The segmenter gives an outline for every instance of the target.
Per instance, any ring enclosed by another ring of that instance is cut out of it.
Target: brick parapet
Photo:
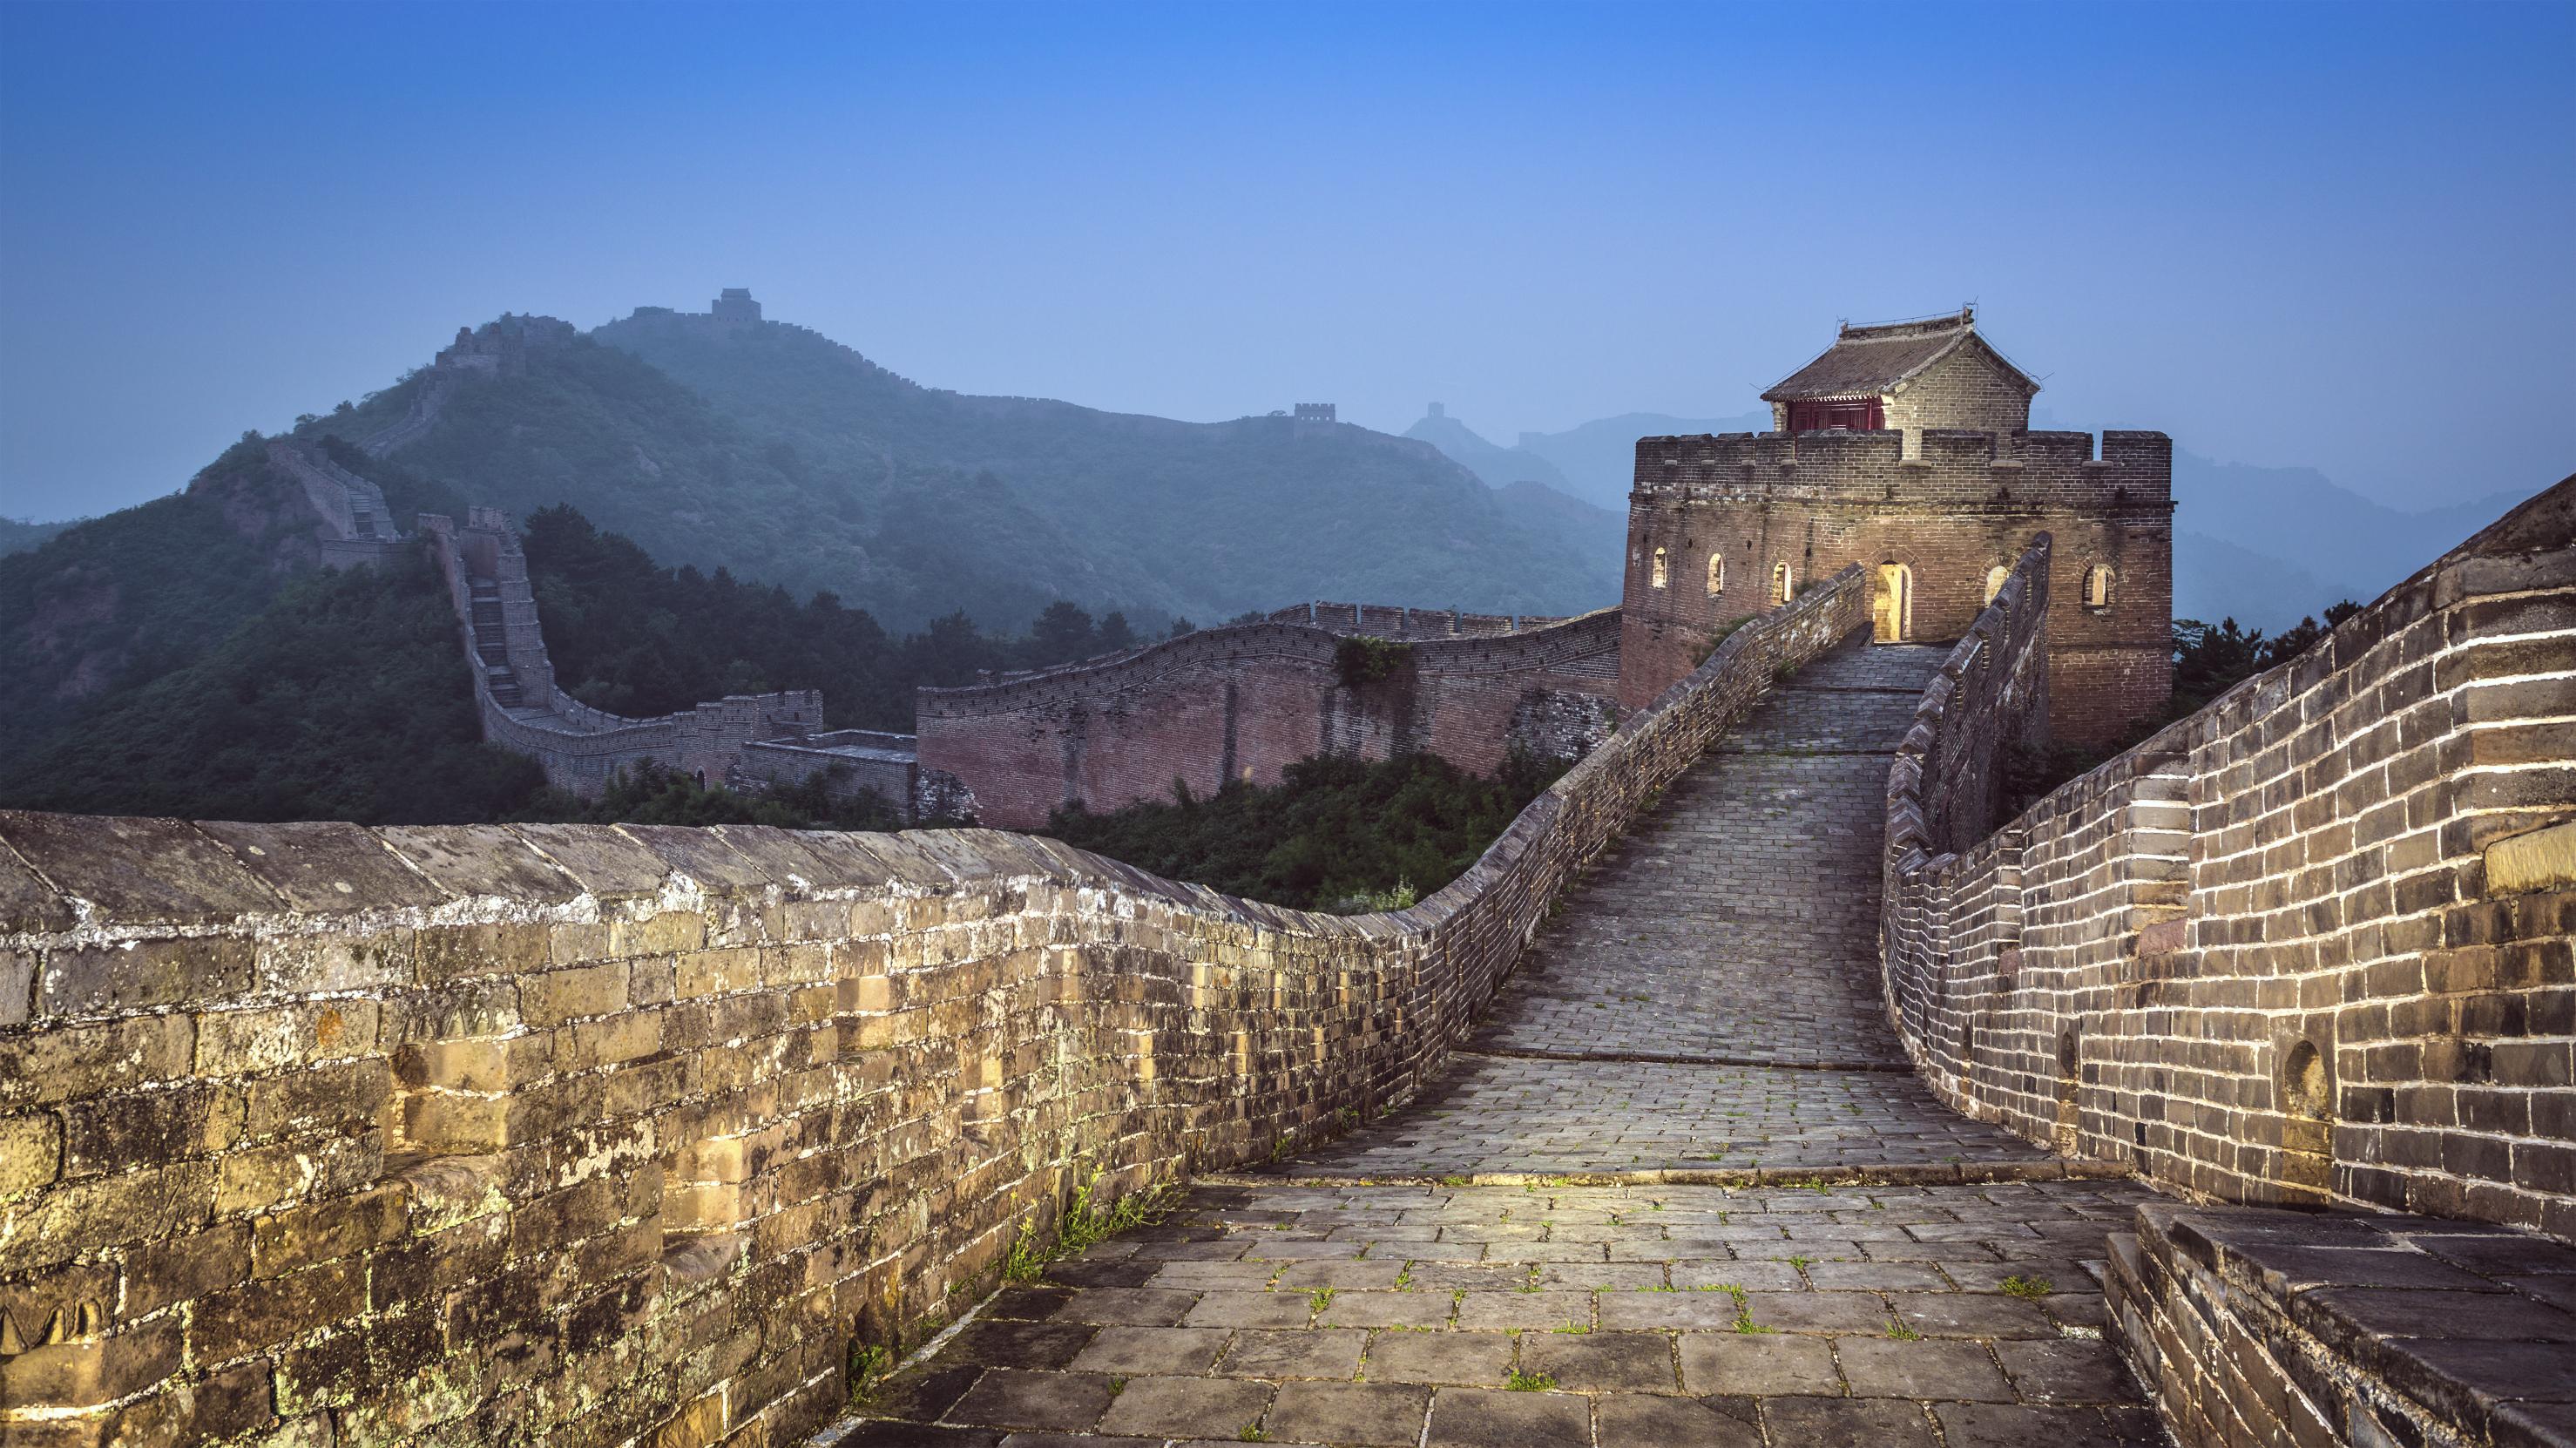
[[[978,686],[918,691],[916,709],[921,764],[964,781],[985,823],[1034,829],[1070,800],[1100,811],[1169,794],[1175,779],[1204,794],[1236,780],[1275,785],[1288,766],[1319,754],[1378,759],[1427,750],[1470,770],[1491,771],[1516,747],[1552,753],[1598,737],[1597,727],[1568,724],[1576,715],[1598,723],[1619,677],[1620,620],[1614,609],[1514,632],[1415,638],[1400,669],[1384,680],[1346,684],[1336,656],[1344,634],[1329,627],[1266,621],[1205,629],[1128,653]]]
[[[2473,1218],[2576,1236],[2576,902],[2568,869],[2489,874],[2490,850],[2548,855],[2525,844],[2576,816],[2576,546],[2576,479],[2569,479],[2392,590],[2308,650],[2041,800],[1987,839],[1961,846],[1918,823],[1923,807],[1892,780],[1890,822],[1920,845],[1890,855],[1884,940],[1890,1012],[1924,1076],[1959,1109],[2086,1156],[2126,1158],[2149,1178],[2188,1193],[2251,1203],[2356,1205]],[[1914,741],[1927,758],[1961,738],[1990,750],[2005,736],[1974,691],[1928,705]]]
[[[1042,1233],[1095,1172],[1110,1192],[1261,1158],[1403,1100],[1461,1037],[1560,889],[1787,669],[1847,638],[1867,617],[1856,570],[1738,636],[1532,804],[1467,874],[1409,911],[1339,919],[1229,899],[1036,839],[974,831],[850,837],[731,827],[241,825],[0,813],[0,1311],[10,1322],[0,1422],[11,1442],[157,1444],[319,1434],[340,1445],[796,1441],[837,1413],[852,1343],[917,1343],[990,1284],[1024,1225]]]

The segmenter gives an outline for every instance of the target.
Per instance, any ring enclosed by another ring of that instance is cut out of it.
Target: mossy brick
[[[379,1185],[349,1197],[307,1204],[252,1221],[252,1276],[265,1278],[358,1254],[402,1236],[409,1222],[409,1193],[399,1187]]]
[[[17,1202],[0,1227],[0,1277],[52,1266],[90,1252],[179,1234],[203,1225],[208,1217],[214,1171],[210,1162],[191,1161],[80,1181],[61,1181]]]
[[[252,1261],[250,1224],[230,1221],[204,1230],[142,1242],[126,1249],[121,1256],[122,1314],[129,1318],[144,1318],[169,1306],[213,1293],[248,1280]]]
[[[600,1019],[583,1021],[557,1031],[556,1069],[563,1071],[580,1071],[621,1064],[655,1054],[661,1047],[664,1013],[657,1010],[630,1010]]]
[[[195,1071],[202,1076],[223,1077],[251,1075],[369,1053],[376,1049],[382,1008],[375,1000],[360,997],[264,1008],[204,1012],[197,1017]]]
[[[701,1396],[685,1404],[655,1427],[644,1441],[646,1448],[709,1448],[723,1437],[726,1426],[724,1394],[717,1392]]]
[[[582,893],[576,881],[536,852],[527,841],[500,826],[378,826],[373,832],[415,870],[444,892],[465,897],[494,897],[524,904],[558,904],[572,900]]]
[[[682,1056],[637,1063],[610,1074],[603,1085],[602,1110],[610,1116],[624,1117],[657,1112],[669,1108],[693,1093],[694,1062]]]
[[[790,900],[784,903],[781,916],[783,934],[791,941],[835,941],[850,934],[851,904],[844,900]]]
[[[386,1048],[437,1040],[507,1036],[523,1029],[518,980],[461,981],[419,992],[406,992],[386,997],[379,1039]]]
[[[63,1128],[61,1119],[49,1113],[22,1113],[0,1117],[0,1201],[14,1200],[51,1183],[63,1174]]]
[[[229,850],[188,824],[174,820],[55,815],[0,810],[0,840],[65,895],[92,902],[105,924],[212,924],[248,914],[281,910],[286,902],[240,866]]]
[[[260,989],[274,995],[297,995],[329,992],[386,991],[414,983],[418,968],[414,931],[396,930],[371,934],[271,936],[258,941],[257,970]]]
[[[551,927],[537,922],[498,921],[424,927],[416,932],[415,943],[418,979],[426,986],[479,977],[510,976],[546,969],[553,963]]]
[[[430,907],[448,897],[405,864],[373,833],[356,825],[341,823],[258,823],[202,822],[197,828],[230,850],[236,861],[299,912],[325,914],[364,908]]]
[[[240,1094],[203,1081],[190,1081],[169,1089],[120,1093],[66,1103],[62,1117],[63,1173],[66,1177],[88,1177],[220,1151],[236,1140],[243,1132],[244,1104]]]
[[[622,962],[608,962],[595,965],[564,968],[527,975],[520,980],[520,1009],[528,1024],[535,1027],[551,1027],[579,1017],[601,1016],[623,1009],[627,1004],[628,967]]]
[[[383,1109],[392,1091],[391,1063],[381,1056],[317,1066],[251,1081],[242,1088],[248,1100],[245,1134],[252,1140],[325,1131],[348,1133],[364,1129]]]
[[[447,1091],[496,1094],[508,1090],[514,1081],[532,1080],[541,1075],[552,1054],[546,1036],[526,1035],[512,1037],[436,1041],[410,1044],[397,1049],[392,1059],[396,1082],[407,1088],[431,1087]]]
[[[216,1216],[231,1217],[269,1211],[306,1200],[344,1194],[374,1179],[381,1169],[383,1157],[382,1133],[370,1130],[361,1135],[312,1135],[257,1147],[237,1149],[218,1160],[210,1198]]]
[[[197,1298],[186,1313],[189,1359],[197,1364],[214,1365],[306,1337],[360,1315],[366,1308],[365,1263],[356,1259],[345,1259],[253,1282]]]
[[[194,1038],[194,1020],[181,1014],[18,1032],[0,1041],[0,1104],[51,1104],[180,1077],[188,1073]]]
[[[707,944],[706,916],[696,911],[657,911],[640,919],[619,918],[611,922],[609,955],[613,957],[673,954],[698,951]]]
[[[114,944],[55,948],[46,952],[38,984],[37,1011],[42,1016],[71,1017],[119,1014],[174,1004],[218,1001],[245,993],[253,981],[255,952],[249,940],[219,935],[131,941]]]
[[[762,982],[761,947],[734,947],[691,951],[675,959],[675,998],[692,999],[751,989]]]
[[[585,1075],[522,1087],[502,1098],[509,1144],[520,1145],[541,1141],[600,1120],[605,1084],[597,1075]]]
[[[549,944],[549,963],[558,966],[588,963],[608,958],[612,954],[613,932],[610,921],[559,921],[546,925]]]
[[[509,1101],[505,1096],[423,1091],[406,1095],[401,1101],[400,1140],[407,1149],[452,1154],[482,1154],[500,1151],[512,1144],[509,1128]]]

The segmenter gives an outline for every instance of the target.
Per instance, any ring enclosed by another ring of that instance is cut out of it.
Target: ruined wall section
[[[1990,571],[2009,568],[2042,532],[2054,537],[2049,652],[2054,729],[2069,742],[2106,742],[2163,708],[2170,695],[2171,550],[2170,439],[2157,432],[2106,432],[2098,460],[2088,433],[1927,432],[1918,458],[1907,458],[1898,432],[1742,435],[1640,439],[1623,604],[1622,702],[1644,699],[1681,674],[1726,624],[1772,607],[1775,569],[1785,563],[1796,586],[1850,564],[1904,564],[1912,586],[1910,638],[1940,641],[1961,637],[1984,605]],[[2084,576],[2096,564],[2112,569],[2112,602],[2102,609],[2082,605]],[[1710,554],[1724,557],[1722,591],[1707,590]],[[1664,554],[1665,585],[1653,585],[1658,549]]]
[[[1959,740],[1997,737],[1975,693],[1930,699],[1891,781],[1886,957],[1890,1010],[1925,1078],[1959,1109],[2077,1154],[2128,1159],[2153,1181],[2231,1201],[2400,1209],[2576,1233],[2576,750],[2576,482],[2568,479],[2388,593],[2310,650],[2041,800],[1992,836],[1962,847],[1910,823],[1922,781],[1948,777],[1925,760]]]
[[[1077,800],[1096,812],[1169,795],[1175,780],[1204,795],[1234,780],[1274,786],[1288,765],[1319,754],[1377,760],[1426,749],[1468,770],[1490,773],[1517,747],[1570,760],[1607,732],[1618,671],[1620,627],[1614,610],[1519,632],[1416,637],[1406,662],[1391,677],[1354,686],[1342,681],[1336,632],[1303,624],[1266,622],[1205,629],[1123,655],[972,687],[919,690],[916,708],[921,764],[951,774],[971,790],[983,823],[1039,829],[1057,807]]]
[[[1405,1099],[1461,1039],[1557,893],[1772,684],[1863,626],[1867,600],[1856,572],[1744,632],[1531,805],[1469,873],[1409,911],[1343,919],[1265,907],[1162,880],[1040,840],[977,831],[860,837],[727,827],[241,825],[0,813],[0,1315],[0,1438],[53,1445],[327,1441],[348,1448],[800,1441],[841,1411],[852,1346],[918,1343],[990,1287],[1024,1226],[1048,1235],[1073,1191],[1098,1177],[1104,1194],[1262,1159]]]

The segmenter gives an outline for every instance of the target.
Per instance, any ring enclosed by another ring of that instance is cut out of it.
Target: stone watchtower
[[[711,314],[718,322],[731,326],[752,326],[761,322],[763,315],[761,305],[752,298],[747,288],[723,288],[720,297],[711,304]]]
[[[1978,335],[1972,308],[1934,319],[1840,329],[1833,346],[1762,395],[1774,408],[1773,433],[1640,439],[1631,501],[1620,681],[1622,703],[1641,706],[1690,670],[1732,621],[1784,604],[1803,586],[1857,562],[1872,575],[1874,631],[1879,642],[1947,642],[1960,636],[2038,534],[2053,535],[2048,646],[2053,734],[2069,743],[2105,743],[2165,706],[2171,692],[2171,441],[2161,432],[2104,432],[2098,458],[2091,433],[2029,431],[2029,401],[2040,385]]]

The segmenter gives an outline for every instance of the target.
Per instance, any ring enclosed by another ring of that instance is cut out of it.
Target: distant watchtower
[[[1972,309],[1931,319],[1840,328],[1833,345],[1762,395],[1773,407],[1773,433],[1640,439],[1631,500],[1621,659],[1620,698],[1634,708],[1688,672],[1737,619],[1784,605],[1805,587],[1858,563],[1872,579],[1874,634],[1883,643],[1958,639],[2040,532],[2053,535],[2047,633],[2052,731],[2067,742],[2105,743],[2163,708],[2171,694],[2171,441],[2160,432],[2104,432],[2097,457],[2092,434],[2028,430],[2029,401],[2040,385],[1978,336]]]
[[[762,310],[760,304],[752,298],[747,288],[725,288],[711,306],[711,313],[718,322],[736,326],[756,325],[762,321]]]
[[[1963,307],[1957,314],[1867,326],[1840,325],[1835,345],[1761,396],[1772,405],[1775,431],[1791,433],[1832,430],[1902,432],[1906,458],[1919,457],[1925,427],[2007,433],[2028,428],[2030,399],[2041,386],[2006,359],[1976,332],[1973,307]]]
[[[1337,405],[1332,403],[1297,403],[1294,409],[1294,420],[1298,423],[1333,423],[1337,421]]]

